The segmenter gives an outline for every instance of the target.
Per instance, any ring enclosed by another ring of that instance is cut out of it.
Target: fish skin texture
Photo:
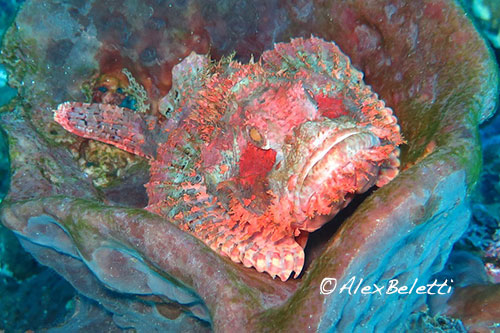
[[[82,137],[101,141],[150,160],[150,179],[146,186],[149,199],[147,209],[197,237],[217,252],[237,262],[285,281],[294,273],[297,278],[304,265],[304,247],[309,233],[318,229],[349,203],[354,195],[364,192],[373,186],[383,186],[397,176],[399,165],[399,144],[404,143],[394,114],[363,81],[363,76],[334,43],[312,37],[292,39],[290,43],[277,43],[273,50],[264,52],[258,62],[241,63],[228,59],[213,63],[207,56],[193,53],[173,68],[173,88],[158,104],[162,116],[144,115],[112,104],[62,103],[55,111],[55,120],[67,130]]]

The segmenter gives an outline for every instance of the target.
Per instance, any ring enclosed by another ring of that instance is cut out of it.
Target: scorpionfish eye
[[[263,134],[255,127],[251,127],[247,129],[247,133],[250,140],[255,146],[259,148],[263,148],[267,145],[267,141]]]

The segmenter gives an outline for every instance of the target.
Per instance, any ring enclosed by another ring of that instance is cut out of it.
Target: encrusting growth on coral
[[[215,251],[245,265],[285,280],[294,272],[296,278],[303,269],[305,243],[308,233],[318,229],[349,203],[355,194],[364,192],[374,185],[383,186],[397,176],[399,164],[399,144],[403,143],[397,121],[392,112],[362,80],[362,73],[352,67],[350,61],[335,44],[316,38],[297,38],[288,43],[276,44],[274,49],[263,53],[260,61],[243,64],[233,60],[211,64],[207,56],[191,54],[173,69],[173,88],[160,102],[160,113],[167,116],[161,120],[119,106],[107,104],[62,103],[55,112],[55,120],[67,130],[80,136],[105,142],[127,151],[151,159],[150,180],[146,185],[149,201],[146,209],[161,216],[202,240]],[[135,81],[125,72],[132,88]]]
[[[123,67],[122,72],[127,78],[129,82],[129,85],[123,89],[125,93],[129,95],[134,97],[137,103],[136,108],[137,112],[146,113],[150,108],[150,104],[147,103],[148,99],[147,93],[144,87],[137,82],[129,70]]]

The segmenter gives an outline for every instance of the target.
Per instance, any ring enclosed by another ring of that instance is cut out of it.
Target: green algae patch
[[[31,39],[23,38],[20,33],[18,27],[14,24],[6,33],[3,39],[2,50],[0,54],[0,63],[4,64],[9,74],[8,84],[18,91],[19,99],[15,100],[25,105],[35,105],[40,102],[47,99],[47,95],[43,88],[43,82],[50,72],[38,59],[43,59],[43,55],[35,52],[38,48],[36,39]]]
[[[27,53],[26,50],[32,50],[36,45],[36,40],[33,39],[29,40],[24,40],[20,35],[18,28],[14,24],[4,36],[2,44],[2,50],[0,58],[0,62],[4,64],[9,73],[9,84],[16,89],[21,89],[24,85],[23,78],[29,75],[34,75],[38,73],[40,67],[33,54]]]
[[[232,300],[237,303],[243,299],[237,299],[241,297],[244,299],[248,306],[250,311],[253,312],[252,310],[263,308],[258,296],[260,294],[254,289],[244,283],[241,279],[241,277],[236,274],[231,270],[228,270],[227,273],[229,278],[232,283],[232,287],[236,288],[238,292],[238,297]]]
[[[288,300],[286,304],[278,308],[268,310],[258,316],[257,330],[260,332],[273,332],[278,331],[286,327],[293,329],[293,321],[308,321],[307,315],[297,315],[304,306],[309,303],[309,295],[313,292],[317,292],[319,296],[317,297],[324,297],[319,294],[319,288],[308,287],[310,288],[301,288]],[[313,307],[308,307],[308,312],[312,314],[320,313],[321,309],[321,303],[318,299],[317,304],[317,308]],[[306,285],[309,282],[305,281]]]

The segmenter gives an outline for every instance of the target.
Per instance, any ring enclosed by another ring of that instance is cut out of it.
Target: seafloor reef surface
[[[492,283],[496,277],[498,246],[498,219],[491,215],[486,227],[474,229],[451,251],[470,223],[472,197],[476,207],[494,204],[488,194],[498,189],[486,181],[476,191],[481,165],[478,125],[493,114],[498,94],[497,66],[485,44],[462,9],[453,1],[193,1],[162,3],[155,1],[51,1],[26,1],[4,40],[0,59],[9,73],[9,84],[18,91],[18,97],[2,109],[0,123],[7,133],[10,152],[11,184],[1,208],[1,222],[16,234],[24,248],[39,261],[64,277],[81,295],[68,304],[72,291],[61,282],[36,273],[40,266],[25,275],[41,279],[35,282],[60,292],[53,302],[60,306],[47,317],[60,320],[53,330],[108,329],[215,331],[253,330],[350,331],[449,327],[460,331],[462,323],[453,319],[431,317],[437,312],[458,318],[470,329],[492,328],[498,318],[498,285]],[[312,234],[306,252],[305,269],[299,279],[283,282],[231,262],[157,215],[142,210],[148,200],[143,185],[149,180],[146,161],[108,146],[68,134],[53,119],[53,109],[63,101],[103,102],[125,106],[147,115],[163,116],[160,102],[172,87],[172,68],[193,51],[220,59],[235,51],[235,59],[245,62],[291,37],[308,37],[312,34],[337,43],[365,75],[365,80],[396,113],[406,144],[401,147],[401,173],[391,183],[357,200],[324,228]],[[341,285],[356,276],[369,285],[385,285],[394,278],[402,285],[411,285],[416,278],[425,283],[433,277],[445,278],[464,274],[451,297],[428,297],[414,293],[405,295],[319,294],[322,278],[335,277]],[[480,232],[490,241],[476,241]],[[64,319],[63,304],[67,304],[68,316]],[[485,145],[485,156],[495,159]],[[32,324],[45,326],[49,320]]]

